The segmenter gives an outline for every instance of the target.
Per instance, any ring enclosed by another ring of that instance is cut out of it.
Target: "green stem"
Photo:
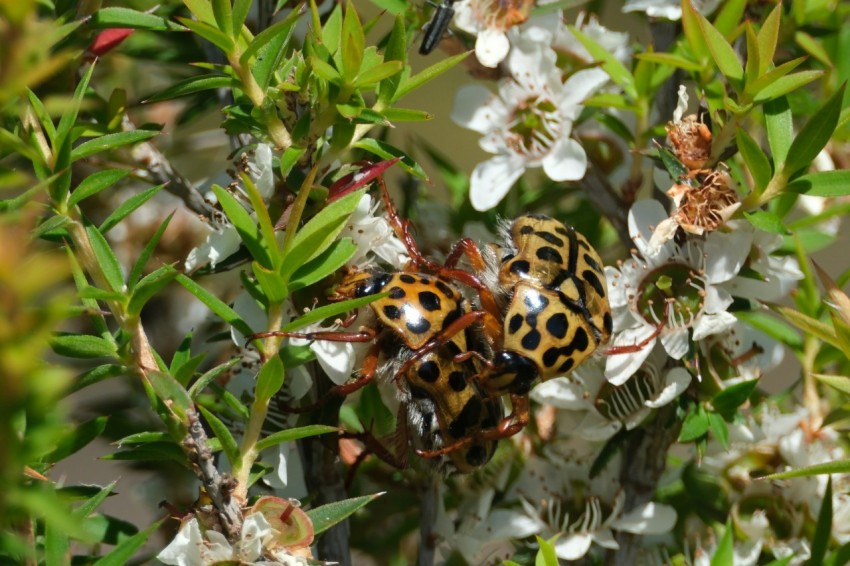
[[[269,110],[266,106],[266,96],[249,69],[241,65],[239,60],[241,55],[237,50],[233,53],[228,55],[228,59],[234,71],[239,78],[243,90],[255,107],[261,110],[267,130],[277,149],[285,150],[292,146],[292,137],[274,109]]]

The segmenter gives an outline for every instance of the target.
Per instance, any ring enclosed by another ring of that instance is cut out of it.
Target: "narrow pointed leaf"
[[[306,512],[313,524],[314,534],[318,535],[334,525],[342,521],[352,514],[366,505],[384,494],[383,492],[370,495],[357,497],[324,505],[310,510]]]
[[[186,28],[166,18],[148,13],[121,7],[108,7],[95,11],[87,24],[96,29],[124,28],[143,29],[158,31],[185,31]]]
[[[792,114],[786,97],[780,97],[766,102],[763,107],[769,145],[774,159],[774,164],[776,168],[786,160],[790,146],[794,137]]]
[[[145,103],[149,103],[158,102],[209,90],[224,88],[231,88],[235,83],[231,77],[223,75],[202,75],[188,78],[177,82],[160,92],[151,96],[144,100]]]
[[[149,188],[134,196],[126,200],[107,217],[100,226],[99,229],[102,233],[106,233],[119,223],[130,214],[143,205],[160,191],[166,185],[158,185]]]
[[[754,98],[754,102],[758,103],[762,103],[784,95],[796,90],[822,77],[825,72],[818,70],[811,71],[803,71],[785,76],[775,80],[770,85],[759,91]]]
[[[150,139],[160,134],[158,130],[133,130],[129,131],[106,134],[85,142],[75,147],[71,153],[71,160],[75,161],[96,154],[114,149],[120,147],[137,143]]]
[[[303,11],[299,9],[295,9],[290,12],[287,17],[275,23],[258,34],[240,57],[240,63],[243,65],[247,64],[250,58],[256,54],[270,42],[274,39],[282,36],[284,39],[280,46],[287,46],[294,27]]]
[[[217,315],[223,320],[235,328],[241,333],[246,336],[253,334],[254,332],[246,322],[242,320],[234,310],[214,295],[185,275],[179,273],[176,280],[197,298],[206,305]]]
[[[144,545],[153,533],[157,531],[165,519],[163,519],[152,524],[147,528],[128,538],[122,541],[112,550],[106,555],[95,562],[93,566],[122,566],[130,562],[136,551]]]
[[[459,64],[473,52],[471,50],[439,61],[416,74],[401,80],[392,98],[392,102],[396,102],[410,92],[418,88],[436,78]]]
[[[339,428],[325,425],[310,425],[299,427],[276,432],[260,440],[256,445],[256,450],[261,451],[281,443],[296,441],[305,438],[319,435],[339,432]]]
[[[130,171],[121,169],[109,169],[91,174],[82,181],[71,194],[68,201],[68,207],[70,208],[88,198],[113,185],[128,175]]]
[[[232,469],[239,460],[239,447],[235,439],[225,424],[215,415],[201,405],[198,405],[198,408],[206,420],[216,437],[221,443],[222,449],[230,464]]]
[[[611,77],[612,81],[624,89],[625,93],[633,99],[637,98],[637,90],[635,85],[634,78],[631,73],[609,50],[605,48],[593,39],[574,26],[568,26],[570,30],[576,38],[588,51],[595,60],[602,62],[602,69]]]
[[[243,205],[238,202],[231,193],[215,184],[212,189],[227,217],[236,229],[242,241],[249,250],[253,258],[268,268],[272,268],[272,262],[264,243],[260,236],[260,231],[256,221],[250,215]]]
[[[142,276],[143,270],[151,257],[169,224],[175,212],[172,212],[161,222],[157,230],[154,234],[148,241],[132,267],[128,277],[128,290],[131,292]]]
[[[794,139],[791,145],[784,169],[785,173],[790,176],[808,167],[830,139],[836,127],[842,107],[845,85],[841,86],[836,92],[809,120]]]
[[[99,229],[89,224],[86,228],[91,248],[99,264],[102,271],[110,286],[112,291],[122,291],[124,287],[124,276],[119,262],[107,241]]]
[[[773,60],[777,44],[780,26],[781,10],[781,4],[778,4],[771,12],[764,21],[757,37],[758,48],[760,55],[759,75],[761,75],[767,72]]]
[[[850,170],[833,170],[813,173],[799,177],[787,185],[785,189],[786,191],[828,198],[833,197],[845,196],[850,194]]]
[[[739,128],[736,133],[736,139],[738,148],[743,158],[748,169],[752,175],[757,193],[761,193],[768,184],[772,176],[772,170],[768,157],[762,150],[754,139],[748,134],[744,128]]]
[[[743,80],[744,76],[744,70],[738,57],[733,48],[719,31],[703,16],[697,12],[696,15],[703,38],[720,72],[729,79],[733,86],[737,89]]]
[[[51,338],[50,345],[54,352],[59,355],[74,358],[87,359],[103,357],[116,357],[117,353],[116,347],[114,343],[98,336],[69,334],[67,335],[57,335]]]

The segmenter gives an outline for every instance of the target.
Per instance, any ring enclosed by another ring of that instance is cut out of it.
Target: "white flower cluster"
[[[527,169],[542,167],[547,176],[556,181],[569,181],[581,179],[587,170],[587,156],[583,147],[572,137],[573,125],[583,108],[582,102],[609,83],[608,74],[598,68],[580,68],[592,62],[590,56],[565,24],[560,13],[533,19],[498,36],[511,50],[503,49],[510,77],[501,81],[497,95],[481,85],[467,85],[458,91],[452,118],[457,124],[483,134],[480,147],[495,156],[477,165],[471,176],[470,197],[473,207],[478,210],[487,210],[497,205]],[[629,56],[626,34],[608,32],[594,19],[585,20],[581,17],[577,25],[592,37],[604,39],[604,45],[621,57]],[[558,62],[566,52],[571,60],[579,62],[574,69],[563,69]]]

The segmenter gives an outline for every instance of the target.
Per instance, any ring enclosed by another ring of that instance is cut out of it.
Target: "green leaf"
[[[845,85],[841,86],[836,92],[811,118],[803,127],[792,142],[782,171],[789,177],[808,167],[829,140],[835,130],[842,107]]]
[[[252,257],[267,268],[272,268],[272,262],[265,244],[261,237],[258,224],[250,215],[243,205],[239,203],[230,192],[217,185],[213,185],[212,189],[227,217],[237,231],[242,241],[250,252]]]
[[[644,60],[671,66],[682,69],[689,72],[697,72],[701,70],[702,66],[692,60],[677,54],[660,52],[653,52],[649,53],[644,53],[636,54],[635,59]]]
[[[388,295],[388,291],[363,297],[333,303],[316,308],[312,310],[300,317],[282,326],[281,330],[285,332],[292,332],[311,324],[322,321],[349,311],[354,310],[375,301]]]
[[[128,313],[135,316],[140,314],[145,304],[156,295],[176,278],[179,273],[170,265],[164,265],[149,274],[140,280],[138,284],[134,286],[127,308]]]
[[[747,167],[753,178],[755,185],[756,192],[760,194],[768,184],[772,176],[771,166],[768,158],[761,148],[751,136],[742,128],[738,128],[736,132],[736,140],[739,151]]]
[[[238,444],[226,425],[216,416],[204,407],[198,404],[198,408],[203,415],[215,436],[221,443],[223,451],[227,458],[232,470],[236,466],[240,458],[240,452]]]
[[[147,431],[129,435],[114,442],[115,445],[119,447],[140,445],[157,442],[169,442],[169,437],[167,432],[159,432]]]
[[[277,303],[281,302],[287,298],[289,294],[289,289],[285,281],[277,271],[265,268],[255,261],[250,264],[259,286],[266,299],[269,303]]]
[[[195,400],[211,382],[219,377],[224,375],[241,362],[241,358],[232,358],[232,359],[209,370],[202,375],[189,387],[188,392],[191,398]]]
[[[83,98],[88,87],[95,66],[93,63],[89,68],[78,83],[72,98],[72,103],[62,115],[59,124],[56,129],[56,141],[57,146],[63,145],[69,141],[67,138],[76,122]]]
[[[237,37],[233,29],[233,18],[231,0],[211,0],[211,5],[217,28],[229,37],[233,38]]]
[[[71,160],[74,161],[96,154],[127,145],[138,143],[154,137],[161,133],[156,130],[133,130],[103,135],[85,142],[75,147],[71,152]]]
[[[405,172],[418,178],[423,180],[427,180],[427,176],[421,166],[406,153],[401,150],[382,141],[371,138],[363,138],[352,146],[369,152],[379,157],[383,160],[390,160],[396,158],[400,158],[399,165]]]
[[[243,335],[248,336],[255,333],[248,325],[234,310],[211,293],[183,274],[178,274],[176,279],[182,285],[191,293],[203,303],[208,306],[211,310],[225,322],[232,326]]]
[[[715,27],[726,37],[731,39],[741,20],[741,18],[747,5],[747,0],[728,0],[722,3],[714,22]]]
[[[697,60],[704,66],[710,54],[702,33],[699,19],[698,18],[699,14],[693,6],[691,2],[682,2],[682,24],[685,37],[692,52]]]
[[[425,111],[402,108],[390,108],[381,112],[381,115],[387,120],[393,123],[406,122],[421,122],[433,119],[433,115]]]
[[[764,210],[755,210],[752,212],[746,212],[745,215],[752,225],[757,228],[775,234],[787,234],[788,232],[781,219],[771,212]]]
[[[774,160],[776,168],[786,160],[794,135],[792,114],[786,97],[781,97],[769,101],[763,105],[768,141]]]
[[[733,530],[731,519],[728,519],[725,527],[723,536],[711,559],[710,566],[726,566],[734,564],[735,560],[734,551],[734,545]]]
[[[788,479],[802,477],[810,477],[819,475],[836,474],[845,474],[850,473],[850,460],[837,460],[796,469],[778,473],[767,475],[757,478],[761,480]]]
[[[745,28],[747,45],[747,58],[745,64],[745,93],[750,93],[754,90],[751,87],[752,83],[760,76],[760,61],[756,35],[750,22],[746,22]]]
[[[341,64],[341,72],[346,82],[352,84],[354,79],[358,74],[362,65],[365,47],[365,39],[362,26],[356,11],[350,3],[348,8],[344,12],[341,34],[341,43],[336,57]]]
[[[730,82],[735,89],[739,89],[744,77],[744,70],[737,55],[732,47],[720,32],[703,16],[699,12],[695,12],[699,27],[703,38],[719,70]]]
[[[56,130],[50,115],[44,104],[32,90],[27,89],[27,97],[32,107],[35,112],[39,122],[47,135],[51,146],[55,146],[56,138]],[[15,137],[20,143],[20,138]],[[31,159],[37,162],[38,159]],[[2,132],[7,133],[4,129]]]
[[[401,61],[389,61],[384,63],[374,66],[358,74],[354,80],[354,88],[368,88],[380,82],[401,72],[404,68]]]
[[[253,0],[234,0],[234,4],[232,10],[232,22],[233,36],[238,38],[241,33],[244,24],[250,11]]]
[[[726,388],[715,396],[712,400],[712,405],[717,412],[725,416],[732,416],[736,410],[747,401],[755,390],[759,380],[754,379],[736,383]]]
[[[125,296],[122,292],[108,291],[91,286],[81,288],[78,295],[84,299],[90,299],[106,301],[120,301],[124,300]]]
[[[256,450],[261,451],[276,445],[318,435],[339,432],[339,428],[325,425],[310,425],[306,426],[279,431],[268,436],[259,441],[256,445]]]
[[[111,186],[127,176],[130,171],[119,169],[108,169],[91,174],[82,181],[72,193],[69,198],[68,203],[69,208]]]
[[[754,102],[758,103],[762,103],[787,94],[823,76],[824,71],[816,70],[810,71],[803,71],[782,77],[771,82],[768,86],[757,92],[754,98]]]
[[[630,71],[615,57],[613,53],[601,45],[596,41],[574,26],[568,26],[568,28],[595,60],[602,62],[601,68],[611,77],[612,81],[621,87],[628,96],[634,100],[638,98],[638,94],[635,84],[635,80]]]
[[[105,429],[109,416],[99,416],[80,424],[69,427],[57,441],[57,446],[53,451],[42,459],[42,462],[51,463],[56,463],[79,451],[99,436]]]
[[[384,50],[384,61],[400,61],[403,65],[407,63],[407,45],[404,16],[397,15],[394,21],[393,28],[385,45]],[[396,93],[399,85],[405,73],[401,73],[392,76],[382,81],[378,90],[378,103],[385,108],[390,107]]]
[[[67,563],[67,557],[70,553],[70,538],[66,532],[58,525],[48,519],[44,521],[44,562],[45,566],[62,566]]]
[[[785,189],[787,191],[813,196],[826,197],[836,197],[850,195],[850,171],[846,170],[832,170],[813,173],[799,177],[787,185]]]
[[[49,218],[40,224],[32,231],[31,236],[33,239],[40,238],[49,233],[57,231],[61,229],[71,221],[69,217],[64,215],[57,215]]]
[[[420,87],[451,69],[460,63],[473,52],[469,51],[442,60],[414,75],[402,79],[395,92],[391,102],[395,102],[399,100],[408,93]]]
[[[120,7],[107,7],[96,11],[91,17],[88,22],[90,26],[96,29],[123,28],[144,29],[158,31],[187,31],[184,27],[163,17],[148,13]]]
[[[685,165],[681,163],[675,155],[671,151],[664,147],[658,147],[658,154],[665,168],[668,172],[673,180],[681,179],[687,175],[689,170]]]
[[[314,535],[318,535],[346,518],[372,501],[383,495],[386,492],[380,492],[372,495],[362,496],[331,503],[306,511],[313,525]]]
[[[103,364],[81,374],[77,377],[71,387],[71,391],[75,392],[95,383],[115,377],[125,375],[126,371],[123,366],[112,364]]]
[[[806,564],[808,566],[818,566],[823,564],[830,541],[833,516],[832,478],[830,477],[827,482],[825,493],[821,501],[821,505],[815,530],[811,543],[811,554]]]
[[[792,324],[807,334],[822,341],[826,342],[840,349],[840,345],[837,341],[833,330],[831,326],[824,323],[819,320],[806,315],[794,309],[775,305],[771,305],[772,310],[779,313]]]
[[[723,449],[728,449],[729,443],[729,433],[728,428],[724,419],[720,414],[712,412],[707,413],[710,428]]]
[[[806,61],[806,57],[800,57],[784,63],[762,75],[753,81],[747,83],[746,92],[752,96],[771,85],[776,81],[785,76],[801,64]]]
[[[251,71],[261,89],[266,90],[271,83],[275,73],[280,69],[290,41],[292,32],[294,28],[290,26],[287,34],[277,34],[258,51],[256,58],[251,67]]]
[[[85,227],[91,247],[91,248],[106,279],[112,291],[121,292],[124,286],[124,276],[119,262],[117,258],[106,240],[100,231],[94,225],[88,225]]]
[[[535,566],[558,566],[560,563],[554,547],[553,541],[557,539],[557,534],[551,541],[547,541],[538,536],[535,537],[539,545],[539,550],[535,558]]]
[[[240,64],[246,65],[250,58],[273,40],[282,36],[285,40],[279,45],[283,46],[288,45],[294,26],[297,22],[301,14],[301,10],[291,10],[287,17],[270,26],[257,35],[240,57]]]
[[[177,18],[183,25],[197,35],[218,47],[226,54],[230,54],[234,49],[233,40],[227,35],[218,29],[207,23],[187,18]]]
[[[184,467],[188,467],[185,454],[174,442],[153,442],[141,445],[133,448],[102,456],[100,459],[110,461],[139,461],[143,462],[156,461],[167,461],[174,462]]]
[[[143,205],[161,190],[166,185],[158,185],[149,188],[131,197],[125,201],[108,216],[99,227],[100,233],[106,233],[119,223],[130,214]]]
[[[192,77],[176,82],[160,92],[145,99],[143,103],[151,103],[164,101],[208,90],[227,88],[233,88],[235,82],[231,77],[223,75],[201,75]]]
[[[813,377],[837,390],[850,395],[850,377],[836,375],[812,374]]]
[[[155,394],[162,402],[167,411],[172,415],[176,416],[180,423],[184,426],[188,426],[187,412],[193,405],[191,400],[185,388],[172,376],[166,373],[158,371],[149,372],[149,380]]]
[[[777,5],[765,19],[759,32],[757,37],[758,49],[760,57],[759,71],[759,75],[765,74],[771,66],[775,52],[779,35],[781,12],[781,5]]]
[[[165,519],[163,519],[154,523],[145,529],[134,535],[122,541],[112,550],[106,555],[95,562],[93,566],[122,566],[128,563],[137,550],[142,547],[151,535],[156,532]]]
[[[76,516],[83,520],[96,510],[99,506],[112,492],[117,482],[114,481],[98,490],[97,493],[92,496],[76,509],[73,512]]]
[[[171,212],[160,224],[157,230],[145,245],[142,251],[132,267],[128,277],[128,290],[132,292],[142,275],[144,269],[162,237],[170,222],[175,212]]]
[[[344,238],[335,241],[321,254],[303,265],[293,273],[289,283],[289,290],[294,291],[307,287],[335,273],[345,265],[358,249],[350,238]]]
[[[686,417],[681,429],[678,440],[681,442],[688,442],[699,438],[705,435],[709,428],[709,420],[707,414],[702,406],[698,406],[691,410]]]
[[[338,71],[331,65],[322,60],[317,57],[310,57],[309,60],[315,74],[327,81],[333,84],[339,84],[342,82],[342,78]]]
[[[87,335],[61,334],[52,337],[50,341],[50,346],[56,354],[73,358],[86,359],[104,357],[117,357],[117,351],[114,343],[98,336]]]
[[[337,237],[347,220],[356,208],[365,191],[358,190],[332,202],[325,207],[296,232],[285,252],[281,273],[285,280],[289,280],[294,271],[326,250]]]
[[[274,355],[263,365],[258,374],[255,392],[255,397],[257,401],[262,402],[269,400],[278,392],[283,385],[284,381],[284,366],[280,356]]]

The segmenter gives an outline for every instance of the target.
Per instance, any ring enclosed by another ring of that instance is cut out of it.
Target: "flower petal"
[[[620,354],[612,353],[607,354],[605,373],[606,379],[613,385],[622,385],[641,367],[652,351],[656,341],[652,338],[639,351]],[[636,345],[647,339],[655,330],[647,325],[641,325],[640,327],[627,329],[617,334],[612,341],[611,347],[623,347]]]
[[[476,58],[484,67],[494,68],[505,59],[510,49],[510,43],[505,32],[488,28],[479,32],[476,40],[475,49]]]
[[[532,399],[540,403],[548,404],[560,409],[579,410],[587,408],[588,402],[584,397],[584,392],[581,386],[564,377],[561,377],[548,380],[539,384],[532,390],[530,395]]]
[[[671,506],[650,502],[636,508],[612,522],[611,527],[615,529],[637,534],[662,534],[670,531],[675,524],[677,516],[676,512]]]
[[[513,158],[513,156],[501,155],[478,164],[472,173],[470,185],[470,198],[473,208],[479,211],[489,210],[498,204],[525,170],[521,160]]]
[[[543,158],[542,162],[543,168],[548,177],[555,181],[568,181],[577,180],[583,178],[587,169],[587,156],[583,147],[575,140],[571,138],[567,138],[554,146],[550,152]]]
[[[687,389],[692,379],[690,373],[683,368],[674,368],[667,373],[665,386],[656,395],[654,399],[648,400],[644,403],[647,407],[658,408],[667,404],[677,397]]]
[[[494,129],[495,125],[504,122],[508,113],[501,100],[492,92],[481,84],[469,84],[461,87],[456,94],[451,118],[455,123],[465,128],[484,134]]]
[[[556,554],[559,558],[566,560],[576,560],[584,556],[590,548],[592,541],[592,537],[588,534],[570,534],[556,541],[554,546]]]

